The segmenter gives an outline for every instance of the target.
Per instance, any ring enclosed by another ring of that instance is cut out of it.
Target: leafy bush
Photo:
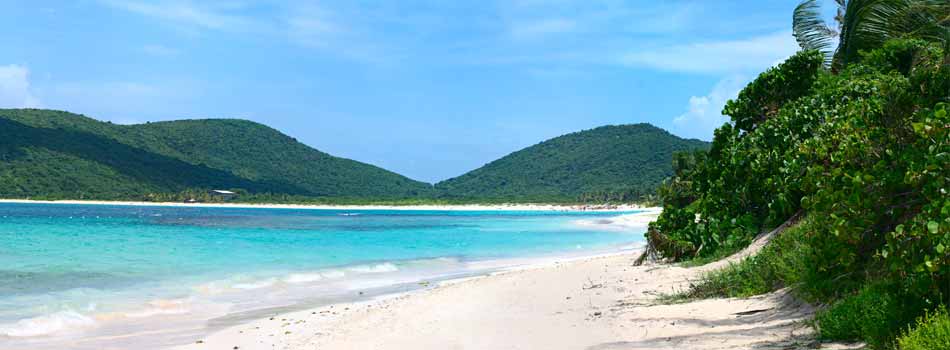
[[[947,102],[919,97],[939,95],[925,90],[933,85],[913,85],[914,80],[891,71],[887,74],[866,70],[860,65],[847,71],[830,94],[846,97],[834,107],[832,118],[825,118],[813,137],[800,144],[799,163],[808,164],[802,184],[808,194],[801,202],[809,212],[823,213],[815,218],[820,229],[812,238],[827,280],[859,282],[869,269],[877,271],[883,265],[892,278],[903,281],[911,297],[933,300],[946,293],[950,238],[944,236],[950,231],[950,203],[946,194],[950,162],[950,119]]]
[[[809,93],[812,85],[816,80],[823,64],[823,57],[818,51],[811,51],[793,56],[776,68],[769,69],[741,91],[737,99],[728,101],[723,110],[723,114],[731,116],[737,129],[744,131],[751,131],[759,124],[769,118],[777,115],[781,107],[786,103]]]
[[[934,306],[926,300],[919,299],[914,295],[909,295],[900,281],[884,279],[868,283],[855,294],[844,297],[816,315],[816,323],[821,338],[831,340],[864,341],[873,348],[891,348],[895,343],[896,337],[919,317],[928,314],[928,310],[938,310],[944,306]]]
[[[807,268],[791,278],[804,296],[823,302],[846,298],[820,316],[823,335],[830,338],[861,338],[881,347],[922,312],[950,302],[950,146],[950,64],[941,44],[899,39],[862,54],[862,60],[842,68],[838,74],[818,73],[803,94],[754,92],[764,86],[776,89],[775,74],[792,74],[783,70],[811,65],[786,63],[760,76],[749,88],[726,110],[734,120],[717,130],[710,150],[674,164],[674,175],[658,191],[665,210],[648,232],[648,241],[661,256],[677,260],[722,256],[745,246],[756,233],[774,226],[802,209],[812,223],[800,240],[808,247]],[[763,292],[790,282],[773,271],[784,256],[765,251],[760,256],[709,276],[696,294],[741,296]],[[779,103],[764,102],[776,97],[799,97]],[[863,311],[869,314],[860,324],[852,322]],[[808,58],[809,53],[800,53],[790,61]],[[863,288],[871,281],[888,286]],[[791,82],[789,87],[803,88],[803,84]]]
[[[937,47],[929,45],[926,41],[920,40],[893,40],[887,42],[879,49],[861,53],[861,62],[864,67],[875,69],[882,73],[889,73],[893,71],[905,76],[909,76],[913,75],[912,70],[920,68],[924,62],[932,63],[937,63],[941,61],[941,50]]]
[[[664,203],[664,211],[651,228],[662,235],[648,234],[648,241],[663,255],[670,258],[720,256],[744,247],[765,227],[779,224],[800,209],[799,199],[802,194],[798,182],[802,172],[796,168],[784,168],[799,141],[810,136],[816,120],[809,112],[822,109],[821,101],[807,100],[799,102],[811,93],[815,86],[828,79],[821,69],[823,57],[817,50],[797,53],[780,65],[763,73],[741,92],[738,99],[729,103],[723,112],[731,114],[735,127],[729,123],[716,130],[709,152],[678,157],[674,162],[674,177],[664,183],[658,191]],[[799,107],[787,108],[791,104]]]
[[[904,333],[898,340],[899,349],[904,350],[946,350],[950,349],[950,317],[944,307],[935,312],[928,313],[926,316],[919,318],[915,326],[910,330]]]
[[[843,340],[848,341],[861,340],[875,348],[881,348],[887,346],[897,330],[901,328],[903,317],[897,297],[890,289],[890,287],[882,284],[875,284],[864,288],[856,294],[845,298],[834,304],[829,308],[818,313],[816,317],[820,337],[829,340]]]

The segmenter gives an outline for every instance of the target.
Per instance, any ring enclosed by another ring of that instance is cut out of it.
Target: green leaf
[[[935,221],[929,221],[927,224],[927,228],[930,233],[932,234],[936,234],[938,231],[939,226],[937,222]]]

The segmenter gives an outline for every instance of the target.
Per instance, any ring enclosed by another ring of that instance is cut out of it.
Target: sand
[[[815,308],[796,299],[785,290],[749,299],[715,299],[668,305],[658,302],[657,296],[685,289],[703,273],[753,253],[770,237],[764,235],[750,249],[720,263],[691,268],[667,265],[632,266],[637,254],[628,253],[547,263],[459,281],[446,282],[434,287],[366,302],[336,305],[279,315],[224,329],[176,349],[534,349],[769,349],[815,348],[813,329],[804,323],[812,317]],[[600,224],[644,223],[645,213]]]
[[[660,305],[655,300],[657,295],[683,289],[698,270],[669,266],[631,266],[634,256],[622,255],[587,259],[538,268],[508,272],[442,285],[435,288],[376,301],[328,307],[276,316],[229,328],[201,339],[202,343],[189,344],[179,349],[292,349],[670,349],[783,349],[792,344],[807,344],[811,330],[801,322],[812,314],[812,307],[796,301],[785,292],[749,299],[717,299],[684,304]]]

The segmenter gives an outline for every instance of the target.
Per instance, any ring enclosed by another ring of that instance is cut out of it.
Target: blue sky
[[[791,13],[798,1],[558,1],[522,0],[494,1],[237,1],[138,0],[0,1],[0,107],[38,107],[66,110],[121,124],[187,118],[244,118],[267,124],[325,152],[381,166],[419,180],[432,182],[456,176],[514,151],[558,135],[602,125],[648,122],[682,136],[710,140],[714,128],[726,120],[720,114],[722,105],[760,72],[798,50],[790,33]]]

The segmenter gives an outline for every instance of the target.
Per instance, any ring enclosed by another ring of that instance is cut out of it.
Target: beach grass
[[[674,296],[670,296],[665,299],[669,301],[702,299],[718,297],[746,297],[768,293],[787,286],[799,285],[808,278],[808,263],[810,248],[806,241],[806,234],[811,228],[811,221],[806,219],[777,236],[757,254],[717,270],[706,273],[698,282],[691,285],[689,289]]]
[[[924,316],[919,318],[915,326],[910,330],[904,333],[897,341],[898,347],[903,350],[919,350],[950,349],[950,316],[945,308],[941,308]]]

